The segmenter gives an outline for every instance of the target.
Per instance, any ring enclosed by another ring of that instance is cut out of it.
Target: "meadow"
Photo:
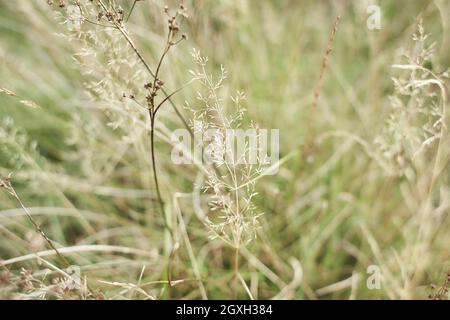
[[[448,299],[450,278],[450,137],[449,130],[450,2],[445,0],[401,1],[211,0],[168,1],[152,0],[55,0],[1,1],[0,13],[0,299]],[[279,129],[277,173],[266,174],[267,167],[246,162],[218,164],[205,162],[175,163],[173,133],[181,128],[193,136],[209,128],[221,130],[242,128]]]

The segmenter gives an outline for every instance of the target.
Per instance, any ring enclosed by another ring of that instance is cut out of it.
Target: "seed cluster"
[[[66,1],[64,0],[60,0],[58,1],[58,5],[60,8],[64,8],[66,5]],[[54,4],[53,0],[47,0],[47,4],[49,5],[53,5]]]
[[[434,291],[429,295],[429,299],[436,300],[444,300],[448,299],[449,288],[450,284],[450,272],[446,274],[446,278],[443,284],[438,288],[437,289],[436,285],[431,285],[431,289]]]
[[[171,14],[168,6],[164,6],[164,12],[168,18],[168,33],[166,46],[164,51],[160,58],[155,74],[152,82],[145,83],[144,88],[149,92],[146,96],[146,103],[151,115],[153,116],[157,110],[160,105],[156,106],[155,103],[155,99],[158,93],[162,89],[164,85],[164,81],[159,78],[159,74],[160,68],[165,57],[169,50],[174,46],[178,44],[182,41],[187,39],[187,35],[184,33],[180,34],[180,23],[179,21],[180,17],[187,17],[186,9],[184,5],[180,4],[175,14]]]

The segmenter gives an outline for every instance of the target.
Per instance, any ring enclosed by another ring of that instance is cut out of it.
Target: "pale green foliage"
[[[10,180],[32,217],[69,261],[80,266],[83,286],[67,290],[65,269],[9,192],[0,192],[0,298],[49,298],[166,299],[234,298],[277,299],[370,299],[427,298],[431,282],[440,285],[450,268],[448,256],[450,197],[450,146],[448,103],[449,24],[445,22],[450,8],[448,1],[381,1],[382,30],[366,29],[366,10],[371,1],[326,2],[308,1],[184,1],[190,17],[179,27],[190,36],[166,56],[159,74],[167,94],[181,88],[171,99],[181,112],[179,116],[168,103],[158,113],[155,126],[155,153],[164,209],[159,208],[152,176],[150,132],[146,85],[154,79],[124,36],[104,15],[99,20],[100,1],[80,0],[82,20],[73,0],[64,0],[67,6],[59,9],[59,0],[50,8],[45,1],[0,1],[0,174]],[[175,165],[171,160],[171,132],[184,127],[182,116],[194,134],[210,129],[249,128],[280,129],[280,171],[274,176],[263,176],[262,167],[245,163],[189,164]],[[121,26],[153,71],[156,67],[167,39],[168,20],[177,12],[170,1],[167,15],[161,1],[138,1],[127,23],[126,19],[133,1],[101,0],[108,8],[123,12]],[[372,290],[366,286],[367,269],[375,264],[382,273],[381,290]],[[339,14],[341,18],[322,77],[320,70],[333,22]],[[309,115],[318,78],[322,78],[314,121]],[[424,27],[414,19],[423,15]],[[165,97],[159,90],[156,105]],[[229,88],[242,88],[246,93],[236,92]]]
[[[2,142],[0,146],[0,153],[2,158],[9,159],[6,164],[11,171],[22,170],[26,170],[34,167],[33,165],[36,161],[45,162],[45,159],[41,157],[37,147],[37,143],[35,140],[31,140],[23,129],[17,127],[12,118],[6,117],[0,121],[0,139]]]

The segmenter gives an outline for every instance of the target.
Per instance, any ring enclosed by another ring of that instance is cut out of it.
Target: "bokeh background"
[[[208,57],[211,73],[217,73],[223,64],[229,72],[225,92],[245,91],[247,112],[243,122],[253,121],[263,128],[280,128],[280,157],[289,156],[277,175],[264,177],[258,181],[255,204],[263,214],[257,239],[241,250],[241,274],[254,298],[281,298],[292,299],[341,298],[426,299],[432,290],[430,284],[442,285],[450,268],[448,211],[450,207],[449,169],[445,165],[434,188],[428,195],[419,181],[402,176],[389,176],[370,155],[376,152],[375,141],[391,112],[390,96],[395,94],[393,64],[402,63],[401,53],[415,45],[411,38],[421,20],[431,42],[436,42],[435,53],[426,67],[438,75],[450,66],[450,3],[444,0],[428,1],[198,1],[184,2],[190,16],[181,28],[190,37],[171,52],[162,70],[166,87],[175,89],[190,79],[189,70],[195,67],[190,53],[193,47]],[[89,47],[98,49],[99,59],[86,69],[75,62],[74,55],[84,49],[62,21],[67,9],[41,1],[2,1],[0,5],[0,87],[13,91],[17,96],[0,95],[0,175],[12,173],[12,180],[19,196],[48,235],[61,247],[75,247],[67,256],[71,263],[79,266],[89,286],[107,298],[205,298],[249,298],[242,286],[234,284],[232,267],[233,251],[218,239],[210,239],[207,229],[197,220],[189,194],[194,188],[197,172],[194,166],[175,166],[170,160],[171,147],[163,137],[157,141],[158,166],[169,211],[173,212],[180,246],[171,262],[173,279],[182,280],[169,290],[165,282],[167,261],[163,253],[171,243],[156,212],[149,154],[149,139],[144,129],[128,118],[112,115],[122,104],[112,102],[132,85],[134,69],[114,72],[112,91],[101,94],[89,92],[86,83],[115,69],[102,56],[126,46],[124,42],[100,38]],[[12,197],[3,191],[0,195],[0,262],[49,249]],[[39,259],[31,258],[0,267],[9,280],[0,286],[0,296],[9,298],[52,297],[50,279],[59,273]],[[137,3],[127,26],[136,44],[151,65],[155,66],[163,45],[167,20],[162,13],[165,2],[146,0]],[[341,17],[324,77],[314,123],[309,123],[310,110],[330,32],[337,16]],[[160,113],[161,135],[183,125],[168,106]],[[381,7],[381,30],[370,30],[366,27],[367,7],[375,3]],[[381,289],[371,290],[367,287],[367,267],[377,265],[383,274]],[[189,117],[182,107],[184,101],[195,101],[196,92],[187,88],[174,97],[175,104]],[[23,289],[20,284],[22,267],[38,279],[33,289]],[[309,155],[303,147],[309,138],[321,141]],[[118,1],[127,13],[133,1]],[[59,264],[54,255],[45,259],[54,266]],[[204,290],[194,279],[200,274]],[[96,30],[85,22],[83,30]],[[34,101],[37,107],[24,103],[20,100]],[[183,217],[177,215],[177,206],[182,207]],[[81,253],[76,247],[93,249]],[[421,213],[438,211],[437,215]],[[134,104],[127,102],[127,111]],[[431,173],[423,169],[424,177]]]

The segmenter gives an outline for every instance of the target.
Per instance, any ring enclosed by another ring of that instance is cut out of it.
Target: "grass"
[[[162,1],[100,1],[99,5],[114,13],[108,5],[116,3],[116,20],[106,17],[81,24],[81,34],[62,23],[67,9],[37,1],[1,2],[0,7],[0,176],[9,176],[25,212],[9,192],[0,192],[0,298],[162,299],[177,298],[206,299],[228,298],[251,299],[407,299],[448,298],[447,275],[450,269],[448,213],[450,209],[448,109],[449,24],[450,5],[444,1],[381,1],[381,30],[367,30],[365,1],[331,2],[283,1],[185,1],[188,17],[178,26],[188,37],[161,57],[167,46],[168,19]],[[204,108],[211,127],[226,126],[233,115],[235,89],[245,93],[239,120],[241,127],[280,128],[280,166],[278,174],[247,179],[246,167],[225,177],[224,169],[198,165],[176,165],[171,161],[171,134],[176,129],[190,127]],[[369,289],[370,265],[376,265],[382,274],[381,289]],[[194,47],[209,61],[194,82],[190,70],[198,71],[199,66],[191,54]],[[81,269],[81,281],[75,281],[60,257]],[[216,89],[209,78],[220,79],[223,64],[229,73]],[[164,91],[149,99],[159,78],[164,81]],[[248,228],[250,241],[243,241],[240,228]],[[242,204],[249,199],[253,210],[246,212]],[[254,188],[248,194],[238,187],[242,184]],[[179,3],[167,2],[171,14]],[[155,105],[164,102],[155,118]],[[211,200],[215,201],[217,211],[211,211]],[[204,95],[208,99],[198,100],[198,91]],[[230,195],[232,202],[221,201]],[[433,52],[427,52],[435,41]],[[114,25],[106,28],[95,24]]]

